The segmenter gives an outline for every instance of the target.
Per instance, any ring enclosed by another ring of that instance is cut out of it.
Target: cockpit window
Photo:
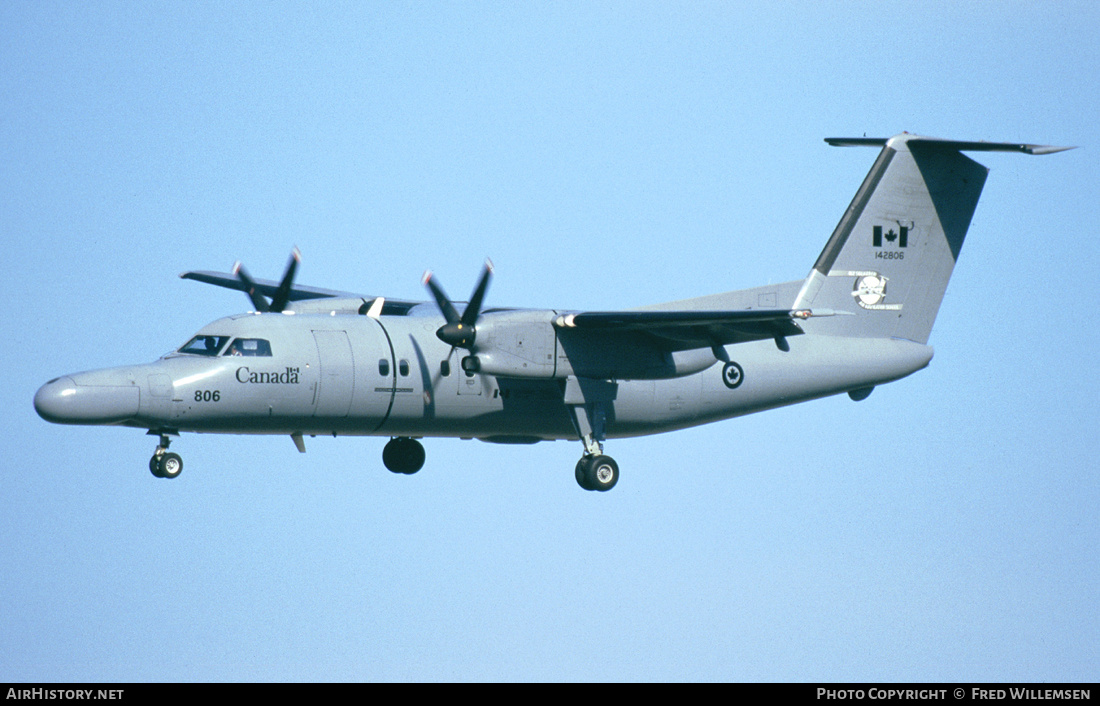
[[[179,353],[200,355],[207,356],[216,356],[220,350],[230,338],[227,336],[205,335],[199,335],[192,338],[189,342],[179,349]]]
[[[270,344],[267,340],[263,339],[238,338],[229,346],[223,355],[230,356],[256,356],[271,357],[272,355]]]

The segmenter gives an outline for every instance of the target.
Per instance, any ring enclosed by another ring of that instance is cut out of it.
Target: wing
[[[584,312],[559,316],[553,322],[558,328],[603,332],[635,332],[647,335],[662,349],[670,351],[686,350],[798,335],[804,333],[794,319],[804,319],[817,314],[808,310],[736,310],[732,311],[640,311],[618,312]]]
[[[360,299],[366,301],[377,300],[376,296],[294,284],[289,287],[287,301],[301,301],[330,298],[345,299]],[[247,286],[234,274],[209,271],[189,271],[179,274],[181,278],[196,281],[247,293]],[[391,299],[386,298],[380,313],[387,315],[406,315],[410,309],[422,302]],[[279,282],[263,279],[254,279],[255,288],[261,294],[270,298],[274,298],[280,286]]]
[[[239,291],[246,292],[247,288],[235,274],[206,271],[189,271],[179,274],[180,278],[192,280]],[[295,284],[290,289],[288,301],[296,301],[325,298],[355,298],[364,296],[359,294],[319,288]],[[256,289],[262,294],[270,298],[274,297],[281,283],[263,279],[255,279]]]

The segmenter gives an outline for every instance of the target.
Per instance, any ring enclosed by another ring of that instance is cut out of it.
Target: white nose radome
[[[97,385],[94,379],[78,380],[71,376],[63,376],[46,383],[35,393],[34,404],[37,414],[47,421],[64,424],[109,424],[122,422],[136,416],[139,410],[140,395],[139,388],[134,385]]]

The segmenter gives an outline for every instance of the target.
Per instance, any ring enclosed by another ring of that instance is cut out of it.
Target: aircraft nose
[[[75,381],[68,377],[60,377],[45,383],[36,393],[34,399],[34,407],[39,416],[48,421],[57,423],[65,421],[67,414],[67,405],[68,399],[76,394],[76,388]]]
[[[37,391],[34,398],[35,409],[39,416],[50,422],[65,424],[110,424],[122,422],[137,415],[139,408],[139,389],[135,386],[92,384],[79,383],[73,376],[63,376],[48,382]]]

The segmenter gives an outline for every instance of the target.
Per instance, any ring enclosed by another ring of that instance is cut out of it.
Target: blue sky
[[[1095,231],[1100,178],[1095,152],[1100,12],[1096,3],[113,3],[8,2],[0,5],[0,221],[8,264],[1,397],[8,429],[0,444],[0,679],[13,681],[338,680],[1095,680],[1100,671],[1097,334],[1089,313],[1100,253]],[[256,276],[278,277],[293,244],[303,252],[299,283],[401,298],[424,298],[419,274],[431,267],[456,297],[468,292],[486,255],[497,265],[488,304],[611,310],[804,277],[876,155],[873,150],[828,148],[823,137],[901,133],[1081,146],[1052,156],[978,155],[991,174],[934,330],[932,366],[855,404],[843,396],[670,434],[609,443],[624,475],[611,494],[583,493],[572,478],[579,442],[509,447],[429,439],[424,471],[400,478],[381,467],[382,438],[309,439],[301,456],[288,438],[186,435],[172,445],[187,462],[176,482],[154,480],[145,466],[156,441],[139,430],[50,426],[30,404],[37,386],[62,373],[153,360],[217,317],[251,308],[242,295],[177,279],[185,269],[227,270],[241,258]]]

